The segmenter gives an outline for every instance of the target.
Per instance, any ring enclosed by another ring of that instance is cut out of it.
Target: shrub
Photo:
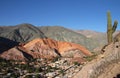
[[[74,62],[74,65],[80,66],[80,63],[76,62]]]

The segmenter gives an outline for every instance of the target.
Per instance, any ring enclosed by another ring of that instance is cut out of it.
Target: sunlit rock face
[[[35,39],[25,44],[14,47],[2,53],[0,56],[7,59],[22,60],[27,60],[31,58],[46,58],[51,59],[58,56],[62,57],[66,57],[79,58],[77,57],[83,58],[83,57],[92,55],[91,52],[90,53],[87,49],[80,45],[68,42],[57,41],[52,39],[48,39],[44,38],[45,39],[36,38],[38,39]]]
[[[39,39],[35,39],[23,46],[25,47],[25,48],[31,51],[36,52],[40,52],[45,53],[41,51],[44,49],[48,50],[51,49],[55,51],[57,51],[55,52],[61,55],[61,56],[70,51],[71,50],[73,50],[74,53],[74,50],[79,50],[79,51],[81,54],[81,56],[86,55],[84,56],[89,55],[87,56],[92,55],[87,49],[80,45],[68,42],[57,41],[52,39],[41,39],[37,38]],[[55,54],[47,53],[50,55],[54,55]],[[40,47],[42,48],[39,48]]]
[[[97,58],[85,65],[78,73],[74,78],[115,78],[113,77],[117,78],[115,77],[119,78],[116,76],[120,74],[120,44],[119,40],[116,42],[114,42],[109,45],[105,47],[104,52],[104,53],[99,55]]]

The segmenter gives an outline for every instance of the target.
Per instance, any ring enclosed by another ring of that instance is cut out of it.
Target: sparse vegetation
[[[80,63],[78,62],[74,62],[74,65],[80,66]]]
[[[94,58],[98,55],[93,54],[95,55],[84,57],[87,61],[92,61],[90,60],[96,59]]]
[[[37,68],[37,67],[34,66],[35,64],[30,65],[31,62],[29,62],[26,64],[20,64],[20,61],[18,61],[6,60],[1,58],[0,59],[0,73],[1,71],[0,77],[11,77],[15,78],[20,76],[21,75],[25,75],[27,73],[34,73],[43,72],[43,71],[42,67]],[[25,77],[27,78],[31,77],[29,76]],[[33,62],[35,62],[34,60]]]
[[[61,58],[59,56],[55,57],[52,61],[53,62],[55,62],[59,60]]]
[[[75,64],[71,63],[70,65],[67,64],[69,61],[65,59],[60,59],[59,57],[59,60],[54,62],[50,62],[53,64],[49,64],[45,63],[46,60],[39,61],[41,60],[38,61],[40,62],[37,61],[38,59],[35,60],[35,59],[24,64],[21,64],[22,61],[14,61],[10,60],[0,59],[1,63],[0,61],[0,74],[1,72],[0,76],[1,78],[6,77],[4,78],[8,77],[7,78],[11,77],[15,78],[19,77],[30,78],[34,78],[32,77],[36,78],[40,78],[38,77],[44,78],[49,77],[49,74],[53,73],[52,77],[56,76],[60,76],[62,77],[68,73],[69,76],[68,70],[69,72],[73,72],[75,71],[71,71],[69,70],[74,70],[78,68],[76,67],[80,67],[79,65],[81,64],[77,62],[73,63]]]
[[[65,70],[63,69],[62,68],[59,72],[59,74],[65,75],[63,74],[65,74]]]

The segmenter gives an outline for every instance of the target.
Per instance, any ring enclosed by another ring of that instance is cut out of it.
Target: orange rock
[[[84,53],[84,54],[88,56],[92,55],[92,53],[90,52],[84,47],[78,44],[67,42],[58,41],[50,39],[41,39],[37,38],[39,39],[35,39],[31,41],[25,45],[24,46],[26,49],[31,50],[37,52],[41,50],[42,49],[54,49],[58,51],[61,55],[65,53],[64,52],[74,49],[77,49]]]
[[[18,47],[11,48],[10,50],[6,51],[1,54],[0,53],[0,57],[6,58],[6,59],[21,60],[26,60],[30,58],[46,58],[51,59],[59,55],[60,56],[62,56],[66,54],[66,55],[71,53],[69,52],[72,51],[73,55],[73,57],[78,57],[83,58],[84,56],[88,56],[92,55],[91,52],[90,52],[84,47],[80,45],[74,43],[66,42],[58,41],[51,39],[42,39],[38,38],[36,39],[35,39],[31,41],[26,44],[17,46]],[[78,51],[75,53],[76,50],[80,50]],[[82,53],[79,53],[80,52]]]
[[[13,60],[20,60],[25,61],[26,59],[21,51],[20,51],[15,47],[13,48],[12,48],[7,51],[3,52],[0,56],[1,57],[5,59],[10,60],[10,59]]]

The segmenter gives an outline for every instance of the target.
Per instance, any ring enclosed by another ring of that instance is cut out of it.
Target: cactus
[[[110,44],[113,40],[113,34],[115,31],[117,27],[118,22],[117,21],[117,20],[114,21],[114,25],[112,27],[112,22],[110,12],[109,10],[107,13],[107,34],[108,44]]]

